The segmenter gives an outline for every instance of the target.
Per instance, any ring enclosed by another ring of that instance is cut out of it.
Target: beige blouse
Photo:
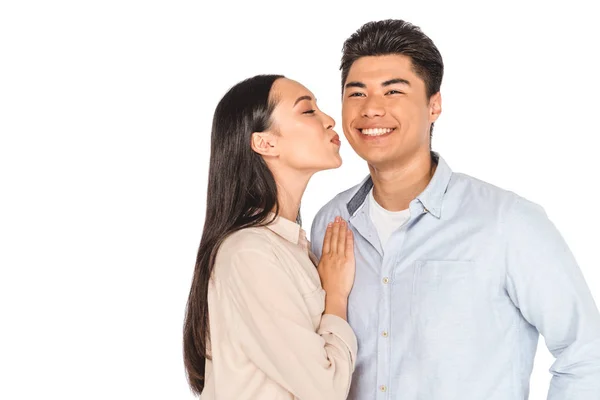
[[[242,400],[246,399],[275,400],[283,399],[322,400],[346,399],[354,369],[357,347],[356,337],[346,321],[334,315],[323,314],[325,295],[304,231],[295,222],[279,217],[269,227],[249,228],[234,233],[225,240],[218,252],[208,293],[209,316],[212,360],[206,360],[206,382],[200,400]]]

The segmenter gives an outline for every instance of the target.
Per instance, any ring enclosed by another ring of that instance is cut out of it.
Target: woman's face
[[[342,162],[339,152],[340,144],[339,135],[332,129],[336,122],[329,116],[317,108],[315,96],[306,88],[298,82],[285,78],[279,78],[274,84],[271,90],[271,95],[277,104],[273,112],[271,129],[278,159],[278,164],[286,168],[310,173],[339,167]]]

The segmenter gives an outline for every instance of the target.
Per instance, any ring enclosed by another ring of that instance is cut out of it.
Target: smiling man
[[[355,400],[381,399],[408,400],[522,400],[528,397],[529,381],[539,335],[543,335],[548,347],[556,359],[550,370],[553,375],[548,398],[554,400],[600,400],[600,315],[575,260],[561,236],[541,207],[519,196],[463,174],[454,173],[442,157],[430,150],[433,125],[443,110],[440,89],[443,73],[443,60],[436,46],[419,28],[398,19],[366,23],[345,42],[342,56],[343,126],[345,136],[357,154],[367,162],[371,174],[359,184],[333,198],[316,216],[311,230],[313,251],[319,257],[327,222],[338,215],[347,220],[355,235],[356,279],[348,304],[348,320],[358,338],[357,362],[349,398]]]

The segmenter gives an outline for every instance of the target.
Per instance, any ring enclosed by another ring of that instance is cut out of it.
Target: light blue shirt
[[[373,184],[369,176],[357,186],[338,195],[320,210],[313,223],[311,233],[312,250],[320,259],[325,227],[337,214],[347,220],[355,235],[356,279],[349,299],[348,320],[358,339],[358,355],[349,400],[387,399],[400,400],[520,400],[528,398],[530,377],[539,334],[544,337],[548,348],[556,359],[549,372],[553,373],[548,398],[552,400],[600,400],[600,315],[575,259],[562,238],[541,207],[517,195],[463,174],[453,173],[441,156],[434,176],[425,190],[409,204],[411,219],[391,235],[384,252],[369,214],[367,195]]]

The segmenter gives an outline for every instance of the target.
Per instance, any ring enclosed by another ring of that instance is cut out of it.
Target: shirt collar
[[[452,170],[441,156],[437,153],[433,153],[437,161],[437,165],[435,173],[427,186],[422,193],[417,196],[418,201],[423,205],[425,211],[430,213],[439,219],[441,218],[442,202],[452,175]],[[370,175],[359,188],[358,190],[346,205],[351,216],[357,211],[364,202],[369,192],[373,188],[373,183]]]
[[[265,227],[269,229],[281,237],[290,242],[296,245],[300,245],[303,247],[307,247],[307,243],[306,234],[304,230],[300,226],[300,225],[285,218],[280,216],[276,216],[272,212],[269,217],[275,219]]]
[[[426,211],[427,211],[438,218],[441,218],[441,214],[443,199],[452,176],[452,170],[445,161],[445,160],[436,153],[438,160],[436,170],[430,182],[422,193],[417,198],[423,205]]]

